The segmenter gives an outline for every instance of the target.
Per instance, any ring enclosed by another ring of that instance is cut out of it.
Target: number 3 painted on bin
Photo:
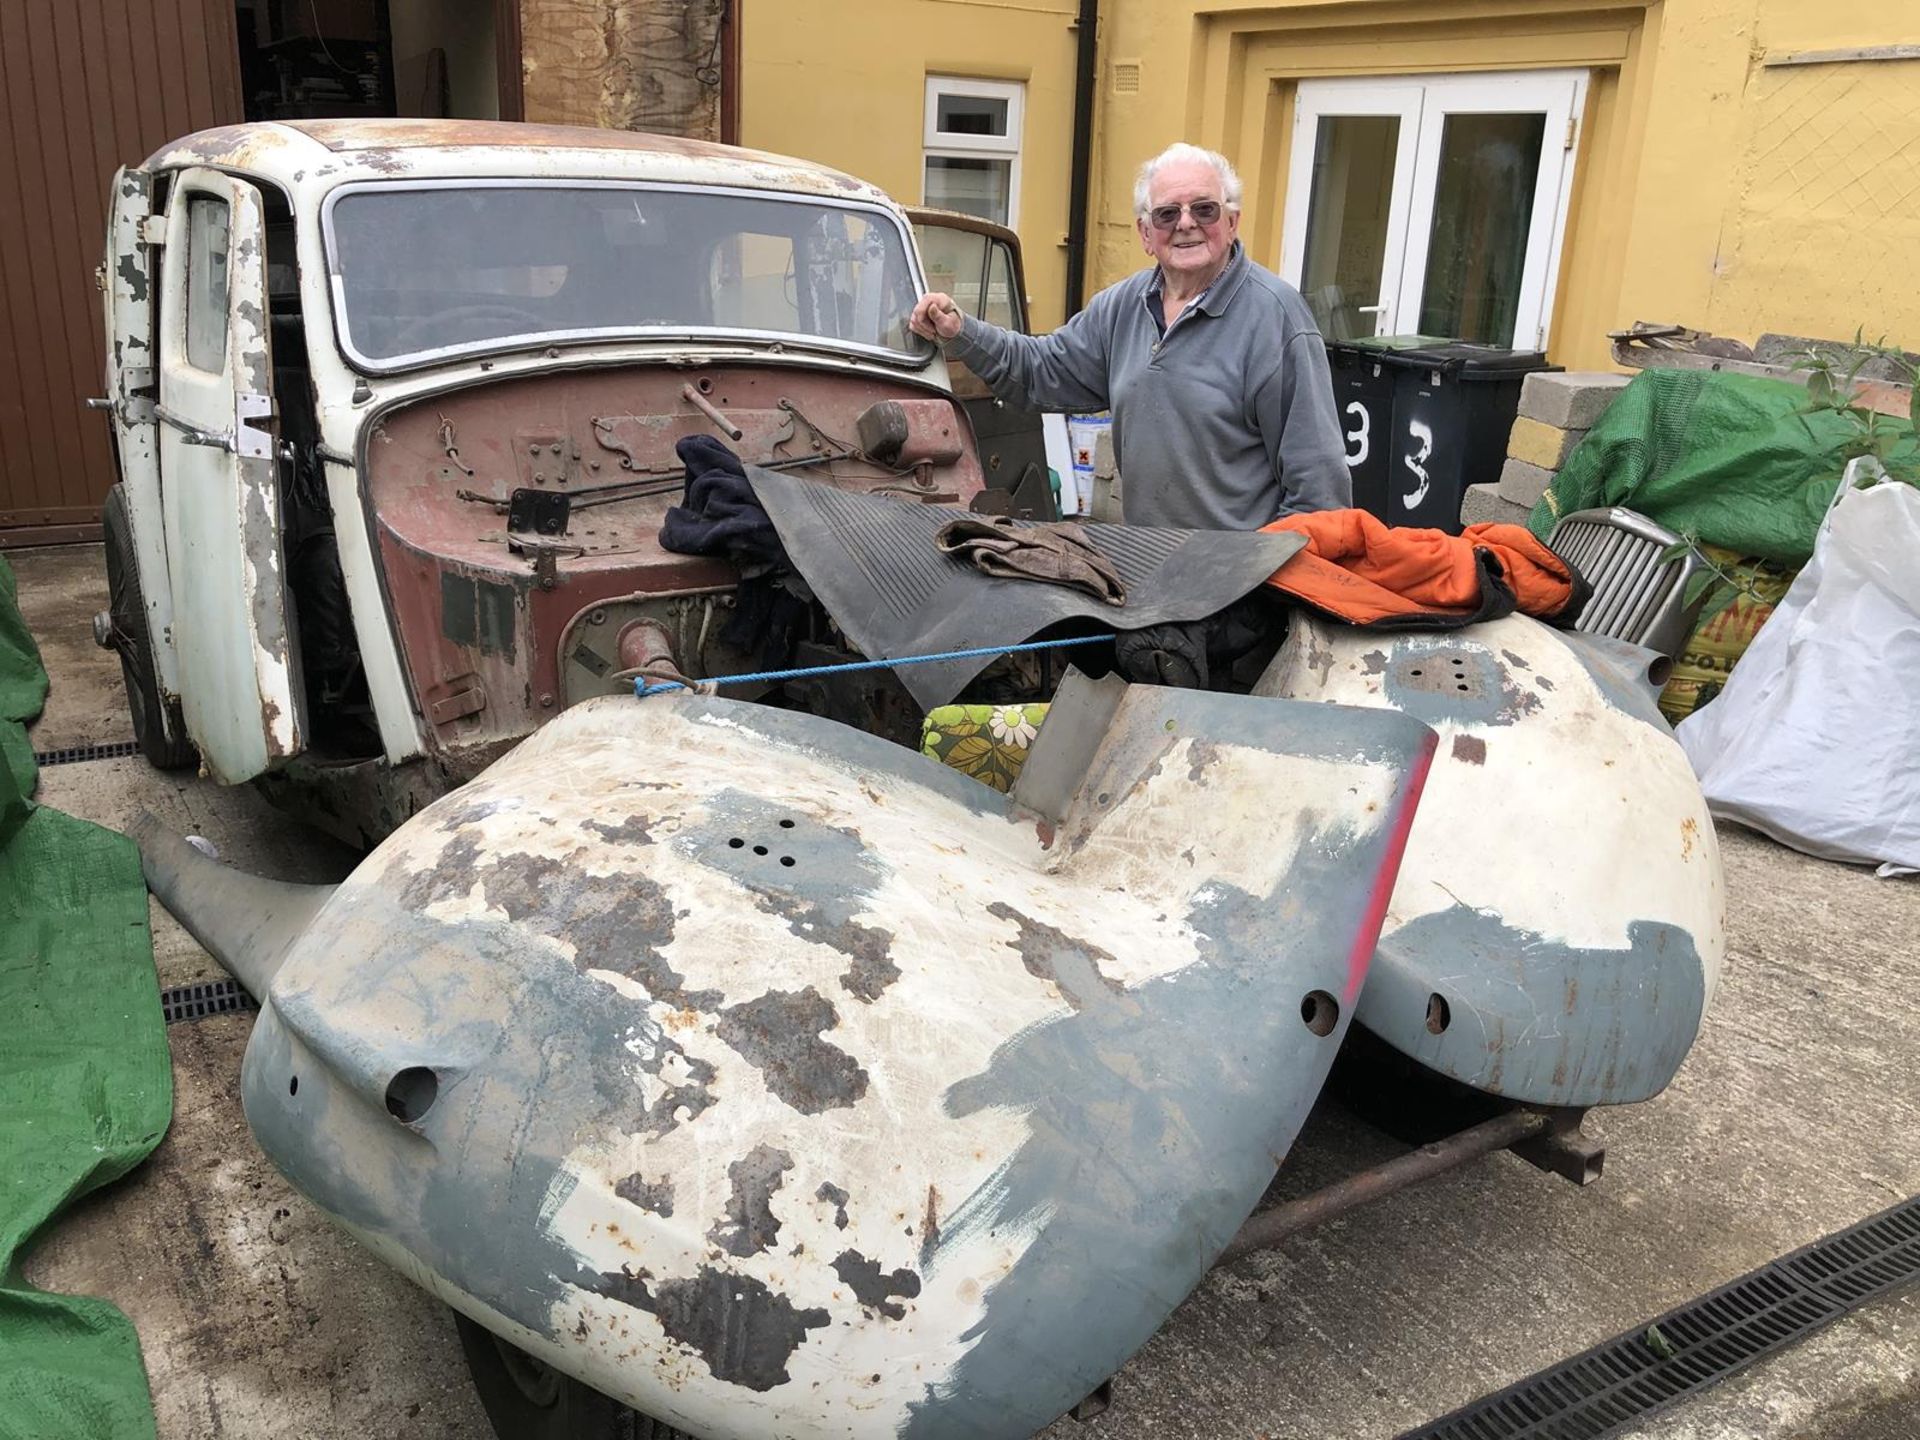
[[[1416,509],[1426,497],[1430,483],[1424,463],[1433,455],[1433,433],[1430,426],[1419,420],[1409,422],[1409,434],[1419,445],[1418,453],[1403,457],[1405,465],[1412,471],[1419,481],[1417,488],[1402,497],[1402,504],[1409,510]]]
[[[1346,405],[1344,413],[1357,418],[1356,428],[1345,433],[1345,439],[1357,445],[1357,449],[1346,456],[1346,464],[1352,469],[1366,462],[1370,451],[1370,414],[1363,404],[1356,401]]]

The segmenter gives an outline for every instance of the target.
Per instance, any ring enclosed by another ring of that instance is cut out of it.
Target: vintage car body
[[[944,360],[902,328],[923,280],[906,213],[872,186],[806,162],[658,136],[473,122],[317,121],[228,127],[186,137],[116,176],[105,263],[108,394],[122,484],[107,508],[115,607],[96,628],[123,655],[137,731],[157,762],[198,763],[222,783],[256,780],[331,828],[368,844],[573,702],[620,688],[621,636],[650,621],[689,674],[740,671],[753,658],[722,642],[737,575],[725,559],[664,551],[657,531],[681,487],[674,443],[692,434],[722,435],[748,461],[798,464],[835,483],[970,503],[986,489],[1034,491],[1021,417],[1000,418],[983,454],[953,398]],[[923,233],[942,233],[949,265],[978,265],[977,290],[1025,320],[1012,237],[963,218],[919,213]],[[853,443],[861,414],[881,400],[934,401],[952,443],[879,462]],[[508,509],[523,490],[572,513],[528,524]],[[968,391],[973,414],[996,415],[992,399]]]
[[[1195,1284],[1258,1200],[1316,1097],[1359,995],[1434,738],[1421,722],[1383,711],[1069,679],[1056,703],[1082,715],[1043,738],[1011,798],[894,744],[820,717],[686,694],[598,699],[568,711],[460,791],[408,820],[336,890],[246,881],[149,826],[140,836],[153,889],[263,1000],[242,1076],[246,1112],[260,1144],[302,1191],[401,1271],[545,1364],[702,1437],[1027,1437],[1108,1377]]]

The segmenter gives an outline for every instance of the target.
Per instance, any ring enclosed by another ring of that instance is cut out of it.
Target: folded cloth
[[[971,515],[945,524],[935,536],[936,548],[994,577],[1035,580],[1076,589],[1110,605],[1126,604],[1126,587],[1111,559],[1094,545],[1082,527],[1071,522],[1034,524],[1019,522],[1008,516]]]
[[[686,472],[684,505],[668,509],[659,536],[663,548],[680,553],[727,556],[748,576],[789,568],[785,549],[772,522],[755,495],[741,461],[723,442],[709,435],[691,435],[677,442],[676,453]]]
[[[1349,624],[1385,629],[1451,629],[1520,612],[1552,624],[1570,627],[1590,596],[1591,588],[1572,566],[1520,525],[1489,523],[1470,526],[1458,537],[1436,529],[1389,527],[1365,510],[1349,509],[1284,516],[1262,528],[1267,531],[1292,531],[1306,535],[1309,545],[1276,571],[1266,584],[1300,602]]]

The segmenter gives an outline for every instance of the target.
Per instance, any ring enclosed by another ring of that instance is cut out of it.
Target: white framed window
[[[1012,228],[1017,222],[1025,83],[938,76],[927,77],[924,126],[923,204],[977,216]]]

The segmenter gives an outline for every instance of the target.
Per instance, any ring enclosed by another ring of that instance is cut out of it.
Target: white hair
[[[1242,182],[1235,169],[1224,155],[1186,142],[1176,142],[1143,164],[1138,173],[1134,189],[1134,207],[1137,216],[1143,218],[1149,213],[1152,183],[1161,170],[1171,164],[1184,163],[1205,163],[1213,168],[1220,180],[1224,205],[1229,212],[1240,211],[1243,194]]]

